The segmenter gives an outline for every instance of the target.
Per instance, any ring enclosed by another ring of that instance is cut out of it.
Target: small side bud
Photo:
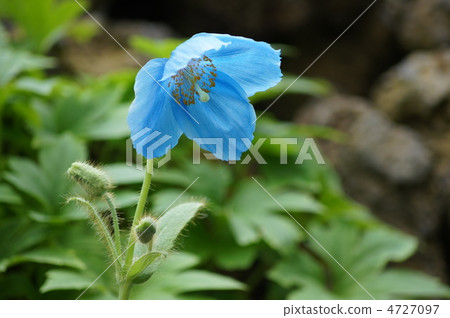
[[[101,170],[87,163],[81,162],[74,162],[68,170],[67,172],[69,176],[70,176],[79,183],[82,188],[92,197],[100,197],[112,188],[112,184],[109,177]]]
[[[135,229],[136,235],[141,243],[145,244],[150,242],[156,232],[155,220],[148,216],[143,218],[142,218],[139,223],[136,227]]]

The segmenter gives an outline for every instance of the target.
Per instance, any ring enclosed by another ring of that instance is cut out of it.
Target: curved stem
[[[147,162],[146,170],[141,190],[140,195],[136,209],[129,237],[127,250],[124,269],[127,270],[131,266],[134,254],[135,240],[133,236],[133,230],[137,225],[139,221],[142,216],[145,206],[148,194],[149,189],[151,184],[151,180],[153,171],[153,159],[148,159]]]
[[[114,238],[116,250],[118,255],[122,254],[121,248],[121,244],[120,231],[118,217],[115,205],[114,204],[112,199],[112,195],[109,193],[105,193],[104,197],[106,201],[107,202],[111,212],[113,220],[114,234]]]
[[[117,262],[119,255],[114,247],[114,244],[108,227],[105,223],[103,219],[93,205],[88,201],[83,198],[79,197],[72,197],[67,202],[76,201],[84,205],[91,210],[93,218],[94,218],[94,222],[97,226],[98,232],[99,230],[106,241],[108,248],[113,258],[117,276],[120,270],[120,266]]]

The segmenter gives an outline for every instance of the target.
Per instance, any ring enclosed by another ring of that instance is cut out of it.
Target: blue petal
[[[206,33],[200,33],[192,37],[178,46],[172,53],[165,67],[162,79],[160,80],[165,80],[171,76],[176,74],[177,71],[187,66],[188,62],[192,59],[201,57],[207,51],[212,50],[214,51],[220,49],[220,48],[229,44],[229,42],[223,41]]]
[[[280,68],[280,50],[274,50],[269,44],[242,37],[218,34],[209,34],[211,38],[215,38],[223,42],[230,42],[230,44],[223,46],[218,50],[212,50],[205,54],[212,59],[214,64],[218,70],[224,72],[235,80],[244,90],[248,96],[252,96],[254,93],[265,90],[276,85],[281,80],[282,74]]]
[[[182,133],[175,119],[170,104],[174,102],[169,92],[157,81],[161,78],[167,59],[153,59],[146,64],[137,74],[135,85],[135,98],[129,110],[127,121],[131,132],[131,138],[136,149],[137,153],[149,159],[164,156],[169,149],[174,147]]]
[[[218,70],[215,85],[209,94],[210,98],[208,102],[201,102],[197,99],[195,104],[188,106],[183,109],[178,106],[174,105],[174,115],[179,125],[187,137],[191,139],[202,139],[197,141],[202,148],[215,154],[219,159],[227,161],[240,159],[242,153],[246,151],[251,142],[255,128],[255,121],[256,117],[255,112],[245,93],[239,85],[230,77]],[[216,142],[222,142],[222,147],[216,147],[216,144],[206,144],[212,141],[207,138],[217,138]],[[185,110],[197,121],[195,121],[183,110]]]

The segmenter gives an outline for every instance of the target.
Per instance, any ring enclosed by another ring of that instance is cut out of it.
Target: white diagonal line
[[[74,0],[82,9],[100,28],[104,30],[119,47],[137,64],[141,67],[141,69],[145,71],[152,79],[154,81],[164,90],[166,94],[174,100],[185,112],[187,114],[198,124],[200,123],[181,105],[181,104],[150,74],[142,65],[124,46],[120,44],[116,38],[111,35],[106,29],[78,0]]]
[[[273,102],[254,120],[253,124],[254,123],[271,108],[274,103],[278,101],[291,86],[310,69],[328,50],[347,32],[365,13],[378,1],[376,0],[375,0],[348,26],[324,51],[297,77]]]
[[[253,177],[251,178],[265,191],[267,195],[269,195],[276,204],[280,206],[280,208],[286,212],[300,227],[323,251],[346,273],[364,292],[374,300],[376,300],[368,290],[352,275],[331,255],[328,251],[310,232],[300,223],[284,208],[279,201],[275,198]]]
[[[132,245],[130,245],[100,274],[76,299],[77,300],[91,287],[95,284],[98,279],[116,262],[125,254],[130,247]],[[177,198],[163,211],[159,217],[155,219],[153,223],[150,225],[152,225],[161,218],[176,201],[199,179],[199,177],[197,177]],[[140,236],[142,236],[145,232],[145,231],[132,243],[134,244],[139,240]]]

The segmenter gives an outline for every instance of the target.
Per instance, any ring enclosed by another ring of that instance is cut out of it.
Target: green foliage
[[[166,58],[170,57],[171,52],[180,44],[187,39],[176,39],[172,38],[162,39],[153,39],[141,36],[132,36],[130,39],[130,45],[137,51],[150,57],[159,57]]]
[[[303,77],[297,78],[296,76],[288,75],[284,75],[283,78],[279,84],[263,92],[259,92],[252,96],[251,100],[253,103],[268,99],[273,99],[277,98],[280,94],[284,93],[291,94],[304,94],[316,96],[324,96],[330,94],[332,90],[332,88],[330,84],[324,80],[307,78]]]
[[[121,234],[129,228],[144,173],[123,163],[126,157],[124,143],[129,133],[126,123],[127,108],[131,102],[135,71],[124,71],[95,78],[87,76],[80,78],[44,73],[58,62],[42,54],[68,32],[86,39],[92,31],[87,24],[77,30],[73,24],[82,10],[74,1],[39,0],[0,0],[0,13],[19,30],[13,44],[4,30],[0,28],[0,112],[2,116],[0,127],[0,241],[5,243],[0,245],[0,285],[12,287],[0,290],[0,299],[76,299],[82,294],[81,299],[113,299],[117,297],[116,275],[136,283],[130,297],[137,299],[246,299],[254,297],[281,299],[359,299],[370,297],[336,262],[340,263],[376,299],[411,298],[450,298],[449,289],[436,279],[422,273],[402,268],[402,262],[414,254],[418,244],[415,239],[377,221],[367,209],[349,199],[341,188],[339,179],[329,167],[310,162],[299,165],[294,164],[300,145],[288,145],[288,165],[279,164],[280,145],[265,143],[259,150],[268,164],[257,165],[254,159],[247,165],[202,160],[200,165],[189,164],[193,145],[182,138],[172,153],[172,160],[155,172],[145,214],[157,219],[155,236],[146,244],[137,242],[130,268],[123,268],[123,258],[109,268],[116,246],[110,205],[103,197],[85,198],[81,189],[68,179],[65,173],[73,161],[88,160],[105,163],[103,168],[115,184],[113,203],[119,214]],[[265,114],[257,123],[256,137],[315,137],[344,143],[346,136],[326,127],[300,126],[276,120]],[[153,57],[167,57],[181,39],[155,40],[134,36],[130,43],[135,50]],[[320,96],[328,93],[333,89],[323,80],[300,78],[286,93]],[[251,99],[255,103],[274,99],[291,84],[295,77],[285,76],[281,84],[264,93],[258,93]],[[108,255],[103,243],[86,220],[93,211],[97,214],[111,247]],[[80,209],[80,205],[65,203],[69,196],[89,209]],[[252,178],[256,179],[281,205],[273,200]],[[289,48],[289,54],[296,54],[295,48]],[[304,232],[296,222],[300,223],[309,233]],[[184,192],[197,177],[197,182]]]
[[[44,0],[24,0],[18,1],[0,0],[0,15],[14,21],[24,34],[25,39],[23,41],[26,47],[34,51],[43,52],[47,51],[54,43],[62,37],[70,24],[82,12],[82,8],[74,1]],[[79,2],[84,4],[84,1]]]
[[[47,278],[45,282],[40,289],[41,292],[44,293],[51,291],[60,290],[81,290],[87,288],[92,282],[90,278],[85,276],[81,273],[76,272],[67,270],[62,270],[54,269],[56,270],[51,270],[46,273]]]
[[[157,273],[145,284],[137,285],[133,291],[132,296],[135,299],[205,299],[210,298],[205,294],[196,296],[189,296],[189,293],[202,291],[227,290],[244,290],[245,286],[241,283],[231,278],[209,272],[202,270],[195,270],[191,268],[200,263],[200,259],[194,255],[184,253],[170,256]]]
[[[401,274],[396,270],[384,269],[389,262],[400,262],[411,256],[416,248],[417,243],[413,238],[393,230],[380,226],[368,231],[359,229],[350,224],[336,222],[327,226],[316,224],[311,225],[310,234],[319,239],[325,250],[308,237],[305,254],[292,254],[289,258],[275,266],[270,272],[270,278],[284,287],[292,290],[287,297],[293,299],[372,299],[346,272],[347,271],[374,297],[378,299],[394,299],[398,297],[427,297],[428,295],[419,292],[420,288],[415,287],[416,281],[421,279],[421,275],[416,272],[417,276],[410,272],[411,276]],[[425,284],[441,297],[447,297],[450,291],[447,287],[430,280]],[[382,287],[386,282],[384,277],[391,277],[397,284],[396,288]],[[300,266],[304,271],[297,271]]]

